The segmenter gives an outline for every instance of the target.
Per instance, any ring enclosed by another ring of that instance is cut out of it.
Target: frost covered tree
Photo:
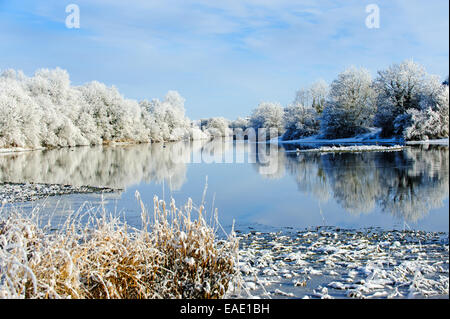
[[[284,118],[285,132],[282,137],[283,140],[289,140],[296,139],[313,135],[318,133],[320,128],[319,116],[315,108],[311,106],[304,106],[299,103],[294,103],[287,106],[284,110]]]
[[[177,141],[185,138],[189,138],[190,134],[190,120],[185,115],[184,103],[185,101],[177,91],[169,91],[165,97],[164,100],[154,99],[150,101],[145,100],[140,102],[140,105],[143,110],[149,114],[143,115],[145,126],[149,131],[151,141]]]
[[[300,88],[296,93],[295,99],[294,102],[295,104],[306,105],[311,105],[311,94],[309,89],[305,88]]]
[[[318,114],[322,114],[325,104],[327,98],[329,93],[329,88],[328,84],[324,81],[320,80],[314,83],[313,83],[310,89],[312,101],[312,105],[311,106],[315,109]]]
[[[329,88],[327,82],[320,80],[314,83],[307,89],[300,89],[296,94],[294,101],[285,108],[283,117],[285,130],[282,139],[285,140],[290,140],[313,135],[318,133],[320,128],[320,115],[323,111],[327,97],[329,93]]]
[[[268,102],[261,102],[256,109],[254,109],[251,115],[249,122],[249,126],[255,129],[259,129],[262,128],[267,129],[267,133],[269,133],[269,129],[272,129],[277,132],[278,135],[281,135],[284,131],[283,110],[282,106],[278,103]]]
[[[88,107],[82,110],[89,114],[94,120],[98,135],[103,142],[139,140],[139,138],[133,134],[133,126],[139,126],[140,110],[138,104],[133,101],[124,99],[115,87],[108,87],[101,83],[95,81],[79,88],[82,94],[82,96]]]
[[[41,133],[40,126],[41,110],[33,99],[28,95],[26,90],[19,82],[26,76],[21,72],[17,72],[13,70],[5,70],[0,77],[0,147],[8,147],[6,146],[18,147],[35,146],[39,144]]]
[[[293,104],[299,104],[308,107],[313,107],[318,114],[322,113],[329,91],[329,87],[327,83],[323,80],[319,80],[315,82],[307,89],[302,88],[296,92],[296,96]]]
[[[249,119],[245,118],[238,117],[238,118],[230,123],[230,128],[235,129],[241,129],[242,131],[246,130],[249,126]]]
[[[131,142],[135,143],[155,141],[175,141],[204,135],[193,133],[201,130],[191,127],[191,122],[185,115],[184,100],[177,91],[169,91],[162,101],[156,100],[139,102],[124,98],[115,87],[109,87],[96,81],[80,86],[72,86],[67,71],[57,68],[52,70],[46,69],[37,70],[32,77],[27,77],[21,71],[7,70],[0,75],[0,147],[58,147],[99,144],[113,142]]]
[[[373,87],[371,76],[368,70],[361,68],[359,69],[352,67],[338,75],[338,78],[332,82],[329,96],[324,109],[321,119],[321,130],[324,137],[329,138],[341,138],[350,137],[356,134],[366,132],[368,127],[372,125],[375,112],[376,93]]]
[[[232,133],[230,127],[230,121],[222,117],[213,117],[202,121],[202,129],[210,135],[214,137],[223,137],[228,136]]]
[[[25,77],[18,78],[16,84],[22,86],[24,92],[36,105],[39,110],[32,116],[39,121],[36,127],[29,127],[29,129],[35,132],[39,137],[39,141],[36,140],[32,145],[47,146],[65,146],[84,145],[88,143],[82,135],[78,127],[73,124],[73,120],[78,117],[79,109],[79,94],[71,88],[70,81],[68,73],[64,70],[57,68],[53,70],[41,69],[36,71],[33,77],[29,78]]]
[[[449,87],[443,85],[439,93],[435,98],[421,104],[421,110],[413,109],[407,110],[405,114],[397,117],[394,122],[394,127],[399,131],[401,130],[403,137],[407,140],[426,140],[436,138],[444,138],[449,136]]]
[[[429,107],[435,110],[438,97],[441,94],[442,86],[438,78],[427,74],[424,67],[411,60],[407,60],[399,64],[394,64],[385,70],[379,71],[375,83],[378,92],[377,111],[375,122],[376,126],[381,127],[383,136],[402,135],[409,125],[418,120],[427,117],[423,114],[419,115],[420,112],[424,111]]]

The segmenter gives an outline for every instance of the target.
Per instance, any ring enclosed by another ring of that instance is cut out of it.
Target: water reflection
[[[283,148],[267,148],[260,144],[252,144],[241,142],[215,140],[192,143],[186,142],[107,147],[84,147],[73,149],[59,149],[0,155],[0,182],[31,182],[102,186],[125,188],[144,182],[162,183],[164,180],[171,190],[179,190],[187,181],[187,171],[190,163],[202,163],[206,165],[213,163],[230,163],[226,165],[251,165],[264,179],[275,180],[283,178],[293,178],[300,193],[309,194],[321,202],[327,202],[333,199],[348,212],[355,215],[371,213],[377,206],[383,211],[406,221],[416,221],[422,218],[432,209],[442,207],[445,199],[449,198],[449,147],[439,146],[406,147],[403,151],[393,152],[381,152],[328,154],[304,153],[298,155],[285,152]],[[205,176],[197,176],[203,180]]]
[[[431,147],[410,147],[398,152],[335,153],[321,154],[304,153],[297,156],[287,156],[285,163],[287,170],[295,179],[300,191],[310,193],[322,201],[327,201],[332,197],[347,211],[353,214],[370,213],[377,205],[384,211],[407,221],[416,221],[424,216],[432,209],[442,207],[443,201],[449,197],[449,156],[448,147],[437,146]]]
[[[185,154],[189,154],[192,150],[192,146],[186,143],[175,143],[167,146],[162,144],[146,144],[127,146],[105,147],[101,146],[93,147],[81,147],[73,149],[66,148],[13,154],[0,156],[0,181],[7,182],[27,182],[84,185],[124,188],[142,182],[161,182],[165,180],[169,181],[173,190],[179,189],[186,182],[186,164],[173,159]]]

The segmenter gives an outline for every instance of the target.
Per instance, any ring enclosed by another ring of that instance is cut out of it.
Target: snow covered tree
[[[212,136],[217,137],[223,137],[228,136],[232,133],[230,127],[230,121],[222,117],[215,117],[202,121],[202,126],[203,130]]]
[[[318,115],[316,109],[310,106],[304,106],[299,103],[294,103],[287,106],[284,110],[284,118],[285,132],[282,137],[283,140],[289,140],[296,139],[313,135],[318,133],[320,128],[319,116]]]
[[[324,80],[320,80],[313,83],[310,87],[306,89],[302,88],[296,92],[296,96],[293,104],[298,104],[302,105],[306,107],[313,107],[318,114],[322,113],[329,91],[329,86]]]
[[[311,93],[309,89],[305,88],[300,88],[296,93],[296,95],[294,101],[295,104],[306,105],[311,105],[312,98],[311,97]]]
[[[413,109],[420,110],[420,98],[423,92],[423,84],[426,74],[424,68],[415,62],[410,60],[397,64],[393,64],[387,70],[378,71],[378,76],[375,81],[378,92],[377,112],[375,120],[375,124],[382,129],[382,136],[390,136],[394,134],[398,134],[404,129],[399,123],[404,121],[400,118],[396,121],[398,126],[394,127],[394,122],[398,116],[405,114],[408,109]]]
[[[40,127],[41,110],[35,102],[28,94],[21,82],[25,77],[23,73],[12,70],[5,70],[0,77],[0,148],[7,147],[25,147],[30,146],[35,147],[40,145],[41,132]]]
[[[395,129],[402,132],[403,137],[407,140],[426,140],[436,138],[443,138],[448,137],[449,133],[449,90],[448,86],[442,86],[439,94],[434,100],[428,100],[433,104],[422,104],[422,110],[411,109],[407,110],[405,114],[399,116],[395,119],[394,124]]]
[[[329,88],[328,84],[324,81],[320,80],[314,83],[313,83],[310,89],[312,101],[312,105],[311,106],[315,109],[318,114],[322,114],[325,104],[327,98],[329,93]]]
[[[175,91],[169,91],[163,101],[156,100],[139,102],[124,98],[115,87],[109,87],[96,81],[80,86],[72,86],[67,71],[57,68],[52,70],[40,68],[31,78],[13,70],[5,70],[0,77],[0,147],[59,147],[96,144],[112,142],[128,142],[175,141],[187,138],[203,137],[204,134],[192,134],[200,130],[191,128],[191,122],[185,115],[184,104],[185,100]]]
[[[368,127],[372,125],[375,112],[376,93],[373,87],[371,77],[369,71],[362,68],[358,69],[352,67],[338,75],[338,78],[332,82],[329,97],[326,103],[321,119],[321,130],[324,137],[329,138],[341,138],[350,137],[356,134],[366,132]]]
[[[190,132],[190,120],[185,115],[184,103],[185,101],[177,91],[169,91],[162,102],[158,98],[150,101],[145,100],[140,102],[141,109],[148,114],[143,115],[145,126],[149,131],[151,141],[177,141],[182,139],[189,138]]]
[[[269,133],[269,129],[274,129],[280,136],[284,131],[283,112],[283,108],[279,103],[265,102],[261,102],[256,109],[254,109],[251,115],[249,122],[250,127],[257,129],[263,128],[267,129],[267,133]]]
[[[233,129],[240,129],[244,131],[245,130],[249,127],[249,121],[250,120],[239,117],[238,118],[230,123],[230,127]]]
[[[127,125],[130,125],[126,110],[124,106],[124,99],[115,87],[108,87],[101,83],[94,81],[80,88],[84,99],[90,107],[84,111],[89,112],[95,121],[98,132],[103,142],[116,141],[120,141],[132,138],[127,130]]]
[[[409,139],[419,139],[431,137],[445,136],[445,131],[448,131],[448,101],[445,107],[445,86],[443,86],[437,76],[431,76],[426,73],[424,67],[410,60],[398,64],[394,64],[385,70],[378,72],[378,77],[375,82],[379,95],[377,103],[377,112],[375,120],[375,124],[382,128],[382,136],[389,136],[396,135]]]

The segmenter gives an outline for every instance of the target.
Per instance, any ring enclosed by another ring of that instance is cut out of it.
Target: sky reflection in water
[[[237,226],[263,227],[261,225],[301,228],[313,226],[329,225],[347,228],[380,227],[385,229],[406,228],[449,232],[449,183],[449,152],[447,146],[415,146],[396,152],[334,153],[322,154],[314,153],[288,154],[282,147],[266,149],[245,143],[218,140],[210,142],[153,144],[109,147],[89,147],[49,150],[0,156],[0,182],[31,182],[102,186],[124,188],[123,193],[105,196],[108,200],[107,207],[112,210],[125,211],[128,223],[138,226],[140,222],[140,208],[135,198],[135,191],[139,191],[146,205],[152,207],[154,194],[167,200],[174,197],[178,205],[184,204],[190,196],[196,204],[200,204],[207,176],[208,180],[205,205],[208,215],[217,207],[221,223],[227,228],[235,218]],[[85,201],[99,202],[100,195],[71,195],[46,199],[46,204],[49,210],[57,204],[75,209]]]

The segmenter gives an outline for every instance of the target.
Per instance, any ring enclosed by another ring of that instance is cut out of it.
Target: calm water
[[[200,204],[206,187],[205,207],[209,213],[217,207],[221,223],[227,228],[235,221],[238,227],[264,228],[265,226],[302,228],[325,225],[349,228],[378,227],[385,229],[416,229],[449,232],[449,151],[447,146],[413,146],[397,152],[376,152],[329,154],[305,153],[286,153],[283,147],[267,149],[251,144],[227,141],[211,141],[192,144],[184,142],[174,143],[103,147],[85,147],[0,155],[0,182],[33,182],[116,187],[124,190],[120,193],[104,196],[109,209],[122,212],[129,223],[137,226],[140,222],[140,208],[135,198],[135,192],[139,191],[145,204],[152,208],[154,195],[167,200],[172,196],[180,207],[190,196],[196,205]],[[69,195],[53,197],[33,203],[20,203],[26,209],[37,204],[45,204],[48,211],[54,210],[55,206],[69,210],[76,209],[85,201],[100,202],[100,194],[85,195]]]

